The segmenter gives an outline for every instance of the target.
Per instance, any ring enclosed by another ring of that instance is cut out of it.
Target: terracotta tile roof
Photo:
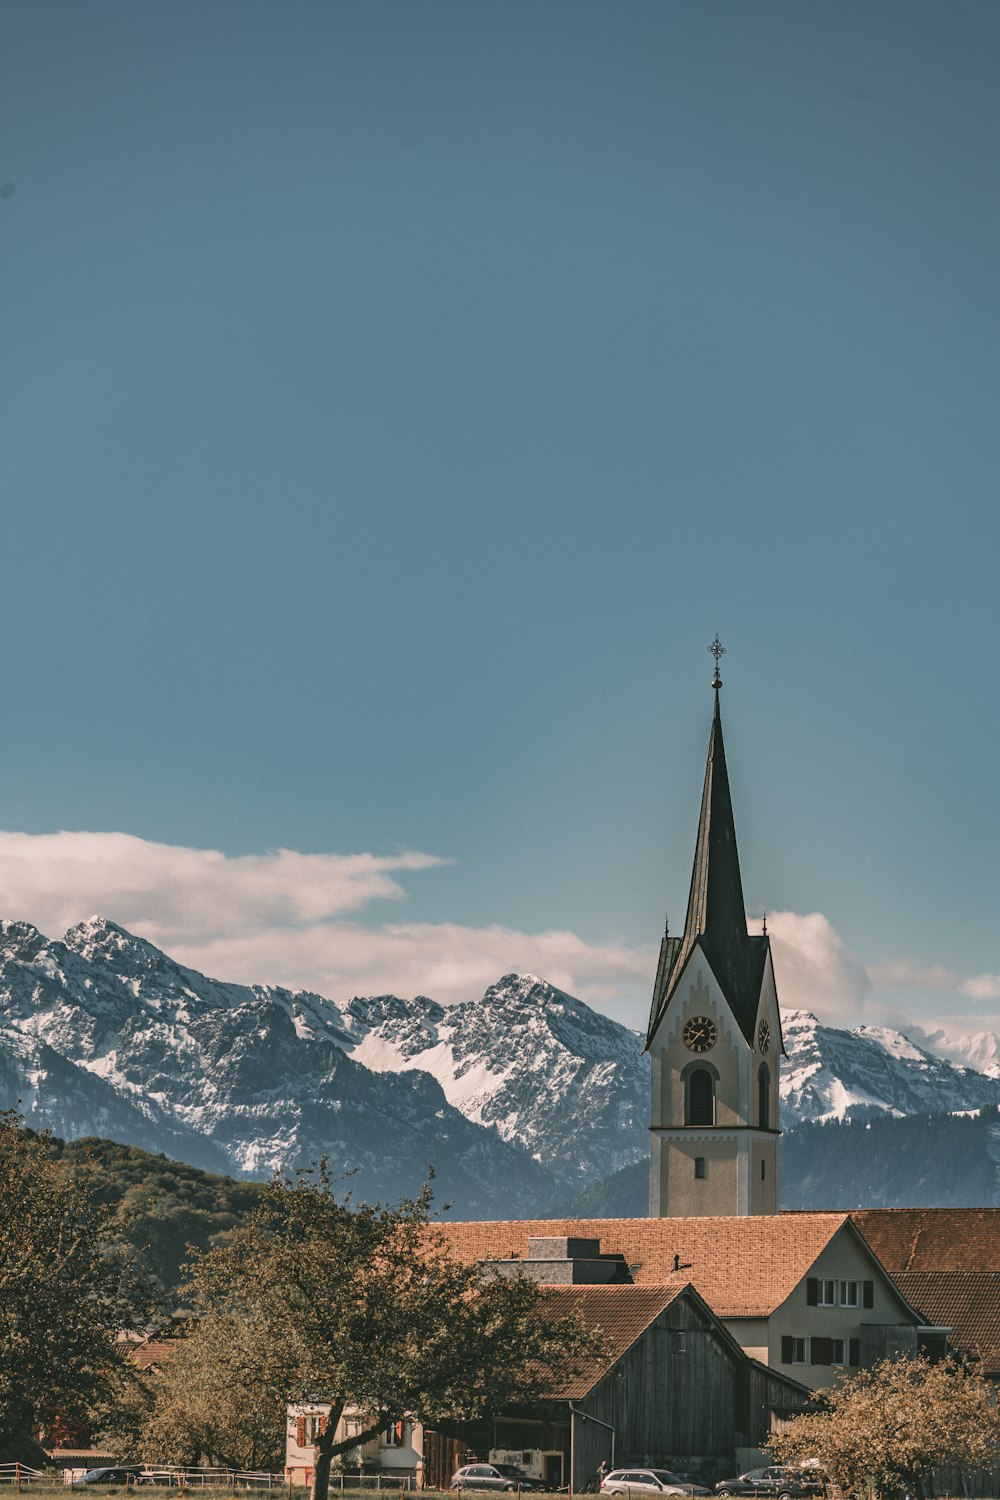
[[[1000,1376],[1000,1271],[896,1271],[894,1278],[906,1298],[918,1308],[931,1324],[950,1328],[949,1341],[954,1348],[977,1359],[979,1372],[993,1376]]]
[[[785,1300],[809,1271],[818,1255],[848,1220],[848,1213],[799,1213],[778,1216],[514,1221],[443,1223],[440,1227],[453,1254],[462,1260],[527,1258],[529,1235],[572,1236],[600,1239],[602,1253],[620,1253],[631,1267],[636,1284],[678,1287],[689,1281],[719,1317],[766,1317]]]
[[[129,1360],[140,1370],[160,1368],[165,1361],[169,1360],[179,1341],[179,1337],[171,1338],[146,1338],[129,1352]]]
[[[906,1271],[988,1271],[1000,1273],[1000,1208],[973,1208],[967,1209],[919,1208],[902,1209],[854,1210],[850,1215],[868,1243],[891,1274]]]
[[[559,1316],[574,1310],[589,1329],[601,1329],[609,1343],[609,1353],[605,1359],[587,1361],[571,1374],[554,1378],[552,1388],[546,1393],[550,1399],[571,1400],[583,1398],[605,1374],[683,1291],[685,1283],[673,1287],[624,1285],[545,1287],[545,1296],[552,1301]]]

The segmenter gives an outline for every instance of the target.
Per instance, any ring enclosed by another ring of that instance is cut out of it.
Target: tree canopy
[[[14,1111],[4,1111],[0,1115],[0,1302],[3,1313],[3,1337],[0,1341],[0,1442],[56,1423],[65,1429],[87,1421],[93,1407],[113,1397],[125,1365],[116,1335],[143,1323],[149,1314],[149,1304],[115,1228],[111,1211],[97,1204],[63,1171],[49,1138],[31,1133]]]
[[[953,1469],[964,1473],[992,1465],[1000,1454],[1000,1412],[991,1383],[950,1361],[931,1364],[923,1356],[884,1361],[845,1380],[829,1392],[816,1394],[825,1398],[817,1409],[797,1416],[770,1442],[774,1455],[784,1461],[818,1460],[835,1484],[852,1495],[905,1490],[922,1497],[934,1470]]]
[[[545,1392],[554,1375],[602,1351],[603,1341],[572,1316],[560,1315],[537,1285],[519,1277],[481,1282],[477,1268],[452,1259],[433,1221],[430,1189],[395,1206],[352,1204],[323,1171],[267,1184],[258,1207],[224,1242],[194,1257],[187,1297],[197,1316],[197,1329],[154,1385],[154,1410],[146,1426],[145,1445],[180,1460],[203,1456],[218,1462],[249,1462],[250,1453],[264,1455],[283,1433],[286,1402],[308,1400],[330,1402],[330,1418],[316,1445],[314,1495],[325,1497],[332,1459],[407,1416],[429,1421],[473,1419]],[[347,1406],[361,1418],[360,1431],[338,1442],[337,1425]]]

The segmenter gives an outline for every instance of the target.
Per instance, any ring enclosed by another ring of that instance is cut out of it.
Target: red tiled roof
[[[547,1394],[550,1399],[571,1400],[583,1398],[605,1374],[683,1291],[684,1283],[674,1287],[629,1285],[544,1287],[546,1299],[551,1299],[559,1316],[575,1310],[587,1328],[602,1330],[608,1345],[607,1357],[583,1362],[575,1372],[554,1379],[552,1388]]]
[[[980,1373],[1000,1376],[1000,1271],[895,1271],[894,1278],[906,1298],[919,1309],[930,1324],[950,1328],[949,1341],[955,1349],[976,1359]]]
[[[1000,1274],[1000,1208],[953,1209],[949,1208],[852,1210],[850,1216],[890,1274],[906,1271],[988,1271]]]
[[[634,1270],[633,1279],[639,1286],[668,1286],[676,1290],[689,1281],[719,1317],[768,1317],[807,1275],[817,1257],[850,1217],[846,1212],[736,1217],[559,1220],[444,1223],[440,1226],[452,1254],[462,1260],[527,1258],[529,1236],[572,1236],[600,1240],[601,1253],[620,1253]]]
[[[129,1360],[140,1370],[158,1368],[171,1357],[180,1341],[179,1337],[163,1338],[146,1338],[129,1352]]]

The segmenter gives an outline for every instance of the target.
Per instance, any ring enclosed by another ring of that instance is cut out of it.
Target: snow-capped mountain
[[[189,969],[112,923],[95,917],[52,942],[26,923],[0,921],[0,1107],[20,1101],[29,1119],[68,1137],[99,1134],[216,1170],[259,1177],[328,1154],[335,1169],[356,1169],[358,1195],[387,1198],[415,1192],[433,1161],[440,1195],[465,1216],[539,1213],[645,1159],[648,1153],[648,1061],[639,1035],[533,975],[507,974],[480,999],[445,1008],[426,996],[405,1000],[389,995],[335,1002],[310,993],[218,982]],[[783,1126],[869,1114],[959,1113],[1000,1103],[1000,1078],[946,1060],[887,1028],[838,1030],[801,1011],[785,1013],[781,1086]]]
[[[333,1168],[356,1171],[355,1190],[364,1197],[395,1197],[416,1192],[433,1161],[441,1199],[460,1201],[464,1212],[503,1214],[539,1208],[552,1192],[553,1180],[528,1154],[450,1106],[436,1080],[424,1072],[373,1072],[348,1056],[349,1039],[337,1024],[337,1008],[315,996],[293,996],[287,991],[218,983],[173,962],[150,944],[99,918],[72,928],[61,942],[51,942],[26,923],[0,922],[0,1105],[20,1104],[29,1121],[71,1137],[96,1133],[239,1175],[266,1176],[276,1166],[287,1167],[329,1154]]]
[[[955,1033],[939,1028],[925,1036],[925,1040],[935,1049],[936,1053],[950,1060],[969,1067],[990,1077],[1000,1079],[1000,1033],[993,1032]]]
[[[903,1115],[965,1111],[1000,1102],[1000,1079],[945,1059],[913,1043],[902,1032],[880,1027],[863,1026],[847,1031],[824,1026],[807,1011],[784,1012],[783,1031],[788,1058],[783,1062],[781,1079],[782,1123],[785,1129],[806,1121],[848,1118],[867,1111]]]
[[[507,974],[480,999],[445,1008],[423,998],[406,1003],[390,996],[351,1002],[343,1015],[352,1057],[370,1068],[396,1071],[427,1070],[438,1080],[449,1102],[468,1118],[493,1129],[503,1140],[519,1144],[567,1184],[585,1183],[644,1157],[648,1151],[648,1066],[638,1034],[535,976]]]

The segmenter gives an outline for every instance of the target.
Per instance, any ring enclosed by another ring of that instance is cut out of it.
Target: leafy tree
[[[0,1306],[4,1323],[0,1343],[0,1442],[46,1425],[72,1431],[75,1424],[86,1424],[93,1405],[111,1397],[122,1377],[123,1359],[115,1335],[142,1323],[150,1309],[126,1251],[115,1234],[109,1211],[96,1205],[64,1172],[47,1137],[32,1134],[14,1111],[0,1112]]]
[[[174,1462],[192,1466],[204,1462],[240,1470],[278,1469],[283,1464],[288,1357],[284,1339],[265,1320],[251,1313],[240,1317],[223,1312],[211,1312],[195,1324],[189,1336],[177,1339],[158,1370],[148,1378],[149,1408],[134,1403],[131,1408],[133,1446],[146,1461],[157,1464],[167,1456]]]
[[[798,1415],[770,1443],[775,1456],[785,1461],[817,1459],[836,1484],[849,1494],[862,1495],[885,1490],[908,1490],[923,1498],[934,1469],[970,1470],[990,1466],[1000,1454],[1000,1412],[991,1383],[950,1361],[931,1364],[923,1356],[884,1361],[845,1380],[829,1392],[816,1392],[822,1403],[818,1409]]]
[[[264,1188],[260,1205],[226,1241],[195,1257],[189,1290],[200,1325],[172,1370],[157,1382],[150,1435],[180,1458],[189,1432],[205,1454],[221,1460],[267,1453],[279,1434],[287,1401],[321,1399],[332,1404],[329,1419],[315,1446],[313,1500],[326,1500],[332,1459],[369,1440],[390,1423],[412,1415],[425,1421],[473,1419],[543,1393],[557,1371],[601,1354],[605,1342],[573,1317],[559,1313],[536,1285],[520,1277],[481,1282],[476,1268],[453,1260],[432,1220],[430,1188],[397,1206],[359,1205],[340,1199],[324,1167],[314,1176],[300,1172],[294,1182],[276,1179]],[[362,1417],[359,1433],[337,1442],[337,1426],[348,1404]]]

